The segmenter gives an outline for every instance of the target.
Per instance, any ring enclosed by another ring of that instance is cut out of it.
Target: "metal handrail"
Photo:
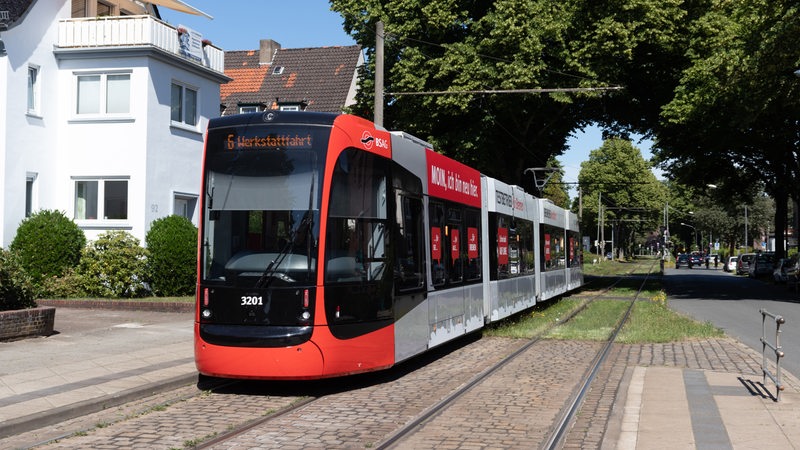
[[[762,344],[762,364],[761,366],[763,378],[763,384],[768,376],[776,385],[776,392],[775,401],[778,402],[780,398],[780,392],[784,390],[784,386],[781,381],[781,370],[780,361],[785,355],[780,344],[780,326],[786,322],[782,316],[771,313],[762,308],[759,311],[762,316],[762,334],[760,339]],[[772,317],[776,325],[775,340],[774,345],[765,339],[766,333],[766,316]],[[766,348],[769,347],[775,354],[775,360],[776,370],[774,376],[769,370],[767,366],[767,361]]]

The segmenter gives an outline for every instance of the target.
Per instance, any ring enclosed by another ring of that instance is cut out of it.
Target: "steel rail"
[[[375,445],[374,449],[381,450],[393,448],[420,427],[430,421],[443,412],[458,399],[522,354],[531,347],[542,340],[544,335],[557,325],[553,326],[543,331],[538,335],[532,338],[524,345],[474,377],[469,381],[426,410],[418,416]],[[631,272],[619,278],[573,311],[562,321],[558,325],[562,325],[570,321],[586,308],[590,303],[602,297],[614,287],[629,276]],[[579,395],[574,399],[560,421],[569,423],[584,395]],[[580,390],[585,390],[605,357],[596,356],[592,368],[588,371],[591,378],[588,382],[584,381],[584,387]],[[618,331],[627,319],[633,304],[641,291],[649,275],[648,274],[630,305],[624,319],[620,321],[619,325],[613,334],[612,343]],[[559,423],[557,430],[567,426]],[[601,351],[604,355],[608,350]]]
[[[605,361],[613,344],[622,328],[627,321],[633,308],[650,276],[651,267],[638,289],[636,294],[628,306],[625,313],[612,332],[602,348],[598,353],[589,368],[581,384],[581,387],[570,402],[557,422],[548,440],[542,448],[553,450],[560,448],[567,433],[568,428],[575,416],[578,412],[601,366]]]

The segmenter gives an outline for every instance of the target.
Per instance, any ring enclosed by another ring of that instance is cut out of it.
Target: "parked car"
[[[689,264],[689,259],[688,255],[681,253],[682,254],[678,254],[676,260],[675,265],[676,269],[680,268],[682,266],[686,267],[690,267]]]
[[[774,269],[775,256],[775,252],[762,252],[756,254],[755,258],[750,262],[748,270],[749,277],[756,278],[771,275]]]
[[[775,263],[773,271],[773,278],[776,283],[786,283],[788,279],[787,269],[795,263],[791,258],[781,258]]]
[[[738,258],[737,256],[730,256],[732,257],[728,257],[726,262],[723,268],[726,272],[735,272],[736,270]]]
[[[702,255],[698,252],[694,252],[689,255],[689,267],[696,266],[700,266],[704,264],[704,259]]]
[[[736,274],[739,275],[749,274],[749,266],[755,257],[755,253],[747,253],[740,255],[738,259],[737,264]]]

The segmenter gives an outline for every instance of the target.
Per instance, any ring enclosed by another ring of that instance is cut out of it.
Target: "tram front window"
[[[306,172],[289,176],[268,177],[239,176],[210,172],[206,183],[209,197],[206,201],[209,206],[205,215],[203,246],[203,274],[205,280],[243,287],[281,286],[314,283],[318,250],[319,211],[317,207],[316,174]]]
[[[317,213],[299,210],[251,211],[220,211],[207,223],[205,279],[212,281],[224,281],[228,284],[252,285],[264,276],[274,279],[280,285],[300,283],[305,284],[313,282],[316,263],[316,235],[314,231]]]

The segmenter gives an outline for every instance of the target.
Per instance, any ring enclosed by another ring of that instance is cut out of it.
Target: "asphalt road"
[[[759,311],[762,308],[774,314],[783,316],[786,322],[781,326],[780,343],[785,353],[781,366],[796,376],[800,376],[800,293],[796,292],[794,286],[777,285],[768,280],[756,280],[724,272],[721,267],[716,269],[694,268],[666,269],[664,283],[670,307],[675,310],[686,314],[700,321],[709,321],[746,345],[761,353],[762,316]],[[766,340],[775,343],[775,322],[767,316],[766,329]],[[770,360],[774,361],[774,354],[767,348]]]

